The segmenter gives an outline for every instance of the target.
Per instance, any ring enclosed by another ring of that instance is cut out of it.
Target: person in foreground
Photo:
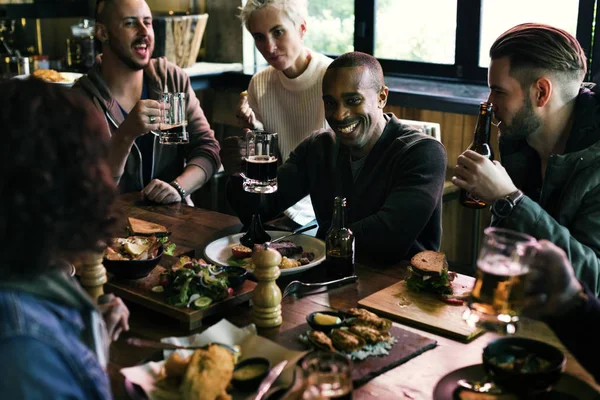
[[[545,25],[527,23],[513,27],[497,38],[490,50],[491,61],[488,73],[490,92],[489,101],[494,104],[495,117],[499,123],[501,164],[468,150],[458,157],[453,183],[491,204],[493,216],[492,225],[508,228],[552,241],[567,252],[577,277],[586,283],[596,295],[600,294],[600,213],[600,94],[593,84],[582,84],[587,69],[584,51],[575,38],[563,30]]]
[[[387,102],[388,89],[384,84],[383,72],[379,63],[374,57],[363,53],[354,52],[341,55],[329,65],[323,81],[323,100],[326,118],[332,129],[315,132],[298,146],[277,172],[279,190],[274,195],[266,195],[262,211],[266,216],[275,215],[309,193],[319,226],[318,236],[323,238],[331,224],[334,197],[341,196],[347,198],[349,226],[356,238],[357,256],[368,255],[378,260],[390,262],[406,259],[424,249],[439,250],[441,235],[441,210],[446,161],[446,154],[443,145],[433,138],[411,129],[403,124],[392,114],[384,114],[383,109]],[[228,199],[243,222],[247,223],[258,204],[258,196],[243,193],[241,178],[232,177],[228,186]]]
[[[558,337],[575,357],[594,377],[596,381],[600,383],[600,365],[597,361],[597,354],[598,344],[597,335],[600,330],[600,301],[590,289],[585,284],[578,281],[564,251],[548,241],[542,240],[536,245],[535,254],[531,267],[528,291],[530,294],[528,307],[523,311],[526,315],[544,320],[554,331]]]
[[[3,144],[0,148],[0,207],[5,210],[0,217],[0,240],[3,257],[0,267],[0,335],[0,391],[2,399],[107,399],[112,397],[106,370],[109,336],[115,340],[121,329],[127,330],[128,311],[119,298],[102,307],[109,331],[94,303],[71,275],[68,260],[89,251],[99,251],[98,246],[110,239],[115,218],[111,218],[111,206],[117,194],[106,159],[105,120],[87,100],[66,89],[34,79],[24,81],[13,80],[0,84],[0,136]]]
[[[303,39],[306,33],[308,13],[306,0],[249,0],[241,10],[240,18],[248,31],[252,34],[256,47],[271,66],[252,76],[247,93],[242,93],[236,114],[244,129],[259,129],[278,133],[279,153],[282,161],[286,161],[292,150],[314,131],[328,127],[325,118],[322,102],[322,82],[327,66],[331,63],[331,59],[305,47]],[[222,149],[222,157],[226,172],[233,173],[241,171],[241,159],[245,151],[245,143],[243,139],[235,136],[224,139]],[[316,218],[308,196],[283,212],[291,221],[284,218],[280,222],[289,221],[292,228],[308,224]]]
[[[121,192],[142,191],[145,198],[158,203],[168,203],[184,201],[192,205],[189,195],[206,183],[220,167],[219,146],[196,97],[186,73],[180,68],[163,58],[150,59],[155,45],[151,11],[144,0],[104,0],[99,3],[97,13],[96,36],[102,43],[102,53],[92,71],[85,77],[77,81],[75,87],[82,90],[106,116],[111,135],[109,161],[112,175],[118,183]],[[159,138],[149,132],[159,130],[160,114],[159,94],[165,91],[186,93],[187,128],[189,133],[189,143],[182,145],[165,145],[159,143]]]

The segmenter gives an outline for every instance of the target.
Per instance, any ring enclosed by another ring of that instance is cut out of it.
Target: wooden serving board
[[[354,386],[357,387],[395,367],[404,363],[426,351],[435,348],[438,343],[434,340],[406,330],[394,324],[390,330],[390,334],[397,339],[397,343],[389,350],[389,354],[384,356],[370,356],[362,360],[353,361],[352,376]],[[280,334],[277,341],[281,345],[291,350],[304,351],[309,350],[304,343],[300,341],[299,337],[312,329],[305,323]]]
[[[104,286],[106,292],[111,292],[120,297],[131,302],[138,304],[180,321],[181,325],[189,330],[195,329],[201,326],[203,318],[212,315],[223,313],[235,306],[250,300],[254,289],[258,283],[246,280],[242,286],[235,290],[232,296],[222,301],[215,303],[204,309],[200,310],[170,305],[166,301],[164,293],[155,293],[151,291],[151,288],[159,284],[160,275],[166,269],[159,265],[145,278],[137,280],[131,280],[117,279],[113,276],[109,275],[109,280]]]
[[[446,304],[434,295],[429,293],[416,293],[409,290],[404,280],[362,299],[358,302],[359,306],[366,308],[382,316],[425,330],[463,342],[468,342],[481,334],[483,330],[470,327],[462,318],[465,306]],[[463,275],[457,273],[457,278],[452,282],[454,293],[458,295],[470,291],[473,286],[474,278]]]

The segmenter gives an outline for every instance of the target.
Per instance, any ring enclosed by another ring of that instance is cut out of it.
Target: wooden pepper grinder
[[[276,327],[282,324],[281,307],[282,294],[280,289],[275,282],[280,275],[280,271],[279,266],[281,262],[282,258],[281,254],[276,250],[269,248],[268,244],[263,246],[260,245],[256,246],[252,258],[252,262],[255,267],[254,274],[258,282],[253,294],[253,321],[256,326],[262,328],[269,328]]]
[[[95,302],[98,298],[98,297],[104,294],[103,286],[107,281],[106,270],[102,263],[103,259],[103,253],[88,253],[82,257],[80,272],[80,281],[81,285],[88,293]]]

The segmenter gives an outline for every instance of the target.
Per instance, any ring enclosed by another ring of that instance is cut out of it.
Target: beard
[[[111,48],[111,49],[114,54],[118,57],[118,59],[134,71],[138,71],[144,69],[148,65],[150,58],[144,62],[139,62],[135,60],[131,54],[128,54],[127,50],[122,43],[113,41],[110,37],[107,45]],[[148,51],[151,55],[153,51],[153,46],[148,45]]]
[[[539,130],[542,125],[542,121],[537,117],[533,111],[533,106],[531,100],[526,99],[523,106],[521,108],[514,116],[510,125],[503,121],[500,127],[500,134],[505,138],[515,140],[522,140],[527,139],[530,135]]]

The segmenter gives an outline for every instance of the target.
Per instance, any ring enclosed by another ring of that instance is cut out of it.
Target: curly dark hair
[[[0,240],[3,256],[0,266],[0,279],[18,279],[41,274],[50,268],[58,257],[79,252],[96,251],[111,237],[115,219],[112,207],[117,194],[106,159],[108,131],[104,119],[88,100],[65,88],[36,79],[0,82],[0,168]]]

